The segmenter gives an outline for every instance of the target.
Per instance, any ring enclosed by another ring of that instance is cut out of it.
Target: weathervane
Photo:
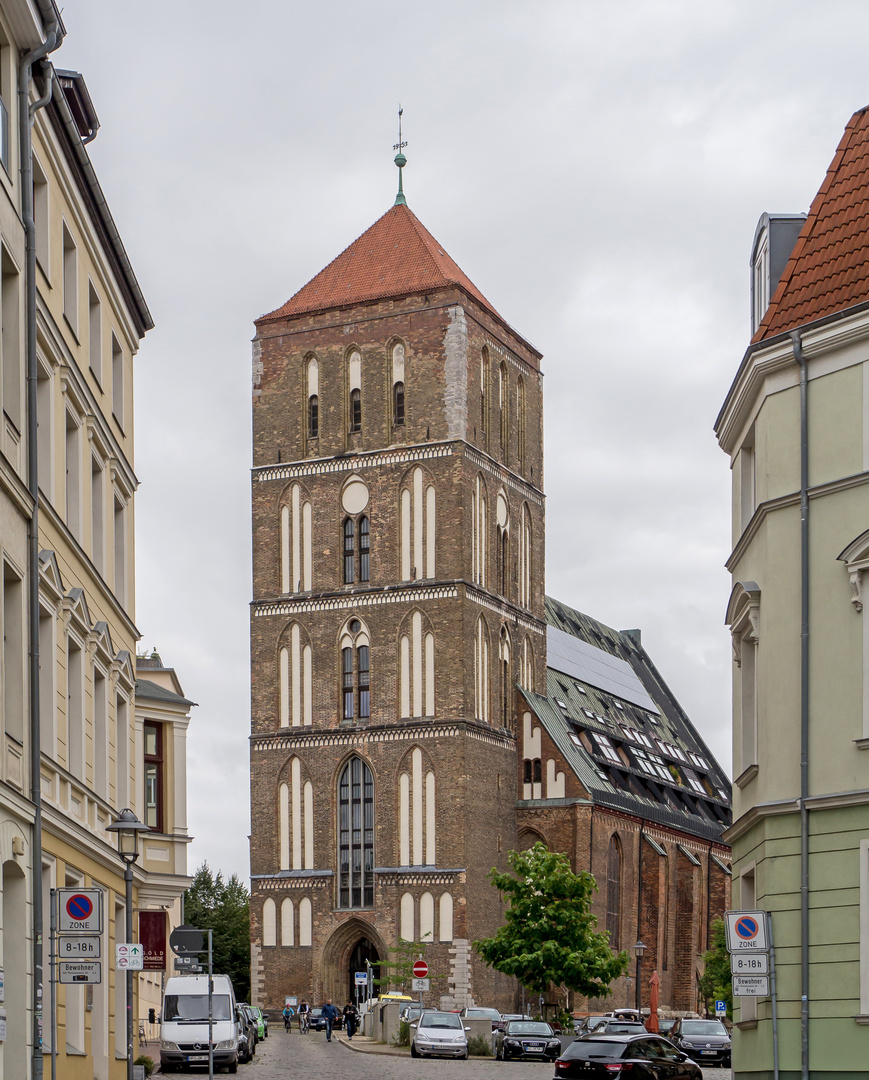
[[[399,169],[399,186],[394,205],[406,205],[406,200],[403,193],[402,172],[407,160],[402,151],[407,144],[406,140],[402,142],[401,121],[403,113],[403,108],[399,105],[398,115],[399,121],[399,140],[397,144],[394,144],[393,149],[398,151],[394,160],[395,163]]]

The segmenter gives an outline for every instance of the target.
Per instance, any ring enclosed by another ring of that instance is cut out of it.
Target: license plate
[[[534,1045],[526,1046],[527,1052],[538,1053],[543,1053],[543,1047]]]
[[[713,1049],[714,1050],[704,1050],[700,1052],[704,1055],[714,1055],[718,1052],[717,1051]]]
[[[187,1060],[189,1062],[197,1062],[208,1061],[208,1054],[202,1055],[188,1055]]]

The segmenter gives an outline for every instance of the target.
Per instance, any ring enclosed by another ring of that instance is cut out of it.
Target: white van
[[[180,1070],[185,1064],[208,1065],[208,975],[171,976],[166,983],[161,1014],[160,1043],[161,1070],[164,1074]],[[214,975],[212,991],[212,1022],[213,1060],[215,1068],[227,1068],[230,1073],[236,1073],[238,1062],[238,1030],[236,1018],[236,1003],[230,978],[225,975]]]

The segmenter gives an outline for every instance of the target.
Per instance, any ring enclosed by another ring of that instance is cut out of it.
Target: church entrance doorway
[[[321,972],[323,1001],[330,997],[339,1010],[348,1001],[356,1002],[355,972],[367,970],[366,961],[374,968],[374,978],[379,976],[379,965],[388,958],[388,949],[372,925],[358,918],[351,918],[334,931],[324,948]],[[359,1001],[363,1000],[366,995],[364,988],[360,991]]]

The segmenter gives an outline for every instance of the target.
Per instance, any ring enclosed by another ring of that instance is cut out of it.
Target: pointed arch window
[[[404,425],[405,419],[405,386],[403,382],[396,382],[393,387],[393,422],[394,426],[400,426]]]
[[[621,855],[619,842],[617,837],[613,835],[610,840],[607,859],[606,928],[609,934],[611,947],[615,952],[620,949],[619,928],[620,883],[621,871]]]
[[[355,580],[355,521],[351,518],[346,518],[344,522],[343,533],[344,539],[343,543],[344,563],[344,584],[352,584]]]
[[[316,439],[319,435],[319,418],[318,395],[319,391],[318,380],[318,361],[312,357],[308,360],[307,371],[307,380],[308,406],[307,411],[308,439]]]
[[[341,718],[343,722],[370,719],[370,656],[368,636],[359,619],[353,619],[342,637],[341,648]]]
[[[508,441],[508,376],[506,364],[502,362],[499,369],[499,396],[500,418],[500,444],[502,452],[506,452]]]
[[[516,421],[518,448],[518,460],[520,473],[524,474],[526,463],[526,395],[524,379],[520,376],[517,383],[517,410]]]
[[[361,410],[361,370],[362,358],[358,350],[354,350],[348,358],[349,406],[349,422],[350,433],[361,432],[362,417]]]
[[[501,692],[501,726],[507,729],[512,729],[511,686],[510,670],[511,650],[509,637],[506,627],[502,627],[500,637]]]
[[[359,521],[359,578],[360,582],[369,582],[370,557],[370,551],[369,520],[367,516],[363,516]]]
[[[367,764],[355,756],[346,765],[340,774],[338,788],[338,864],[339,870],[338,893],[338,906],[342,908],[373,908],[374,896],[374,789],[373,776]]]
[[[480,402],[480,420],[481,434],[485,443],[485,439],[487,428],[487,420],[489,388],[489,362],[488,351],[484,348],[481,354]]]

